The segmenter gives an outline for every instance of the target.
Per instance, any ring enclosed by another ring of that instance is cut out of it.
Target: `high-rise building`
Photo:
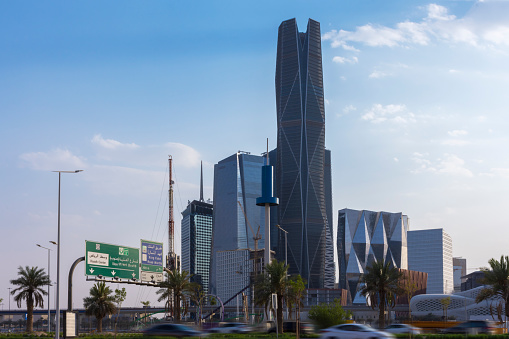
[[[450,294],[454,289],[452,250],[452,238],[442,229],[429,229],[427,230],[421,230],[409,231],[407,235],[408,243],[408,268],[412,270],[428,273],[427,294]]]
[[[226,251],[242,249],[254,249],[253,232],[259,232],[258,248],[264,248],[264,210],[256,205],[256,198],[261,195],[261,167],[266,164],[263,157],[239,151],[231,156],[218,162],[214,167],[213,212],[213,227],[210,284],[212,293],[216,292],[216,255],[218,251]],[[247,215],[248,224],[243,212]],[[249,228],[249,223],[253,229]]]
[[[462,285],[466,280],[465,276],[467,275],[467,263],[465,258],[455,257],[453,259],[453,270],[454,288],[454,292],[458,292],[462,291],[461,287]]]
[[[367,267],[374,261],[390,262],[393,266],[404,270],[408,269],[407,250],[407,233],[409,226],[409,218],[401,213],[377,212],[362,210],[343,209],[338,212],[337,250],[339,273],[339,287],[348,291],[349,302],[356,304],[366,304],[366,298],[360,295],[361,279]]]
[[[277,57],[275,81],[276,92],[277,122],[276,179],[276,195],[280,200],[280,204],[277,208],[277,223],[288,232],[288,262],[291,274],[299,274],[307,280],[309,288],[321,288],[334,283],[334,265],[332,259],[332,206],[330,174],[330,155],[327,159],[325,148],[325,118],[321,45],[320,24],[316,21],[309,19],[306,33],[298,31],[296,19],[291,19],[281,23],[278,34]],[[276,250],[279,256],[286,251]],[[330,204],[327,203],[330,194]]]
[[[211,246],[212,232],[213,210],[213,205],[209,202],[203,201],[203,171],[202,169],[200,185],[200,201],[196,200],[189,202],[187,208],[182,213],[183,218],[181,224],[181,264],[182,270],[188,271],[191,275],[191,281],[201,285],[205,293],[208,293],[210,268]]]

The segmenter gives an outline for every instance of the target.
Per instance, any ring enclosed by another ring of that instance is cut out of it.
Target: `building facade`
[[[328,220],[327,205],[327,187],[331,187],[330,178],[326,178],[326,173],[330,173],[330,156],[328,170],[325,146],[325,118],[320,26],[319,22],[309,19],[306,33],[298,31],[296,19],[283,21],[279,27],[275,81],[276,95],[277,121],[276,183],[276,195],[281,203],[277,208],[277,223],[288,232],[288,263],[290,267],[290,274],[299,274],[307,280],[309,288],[321,288],[332,283],[329,280],[335,267],[326,254],[330,256],[332,245],[332,220]],[[332,216],[332,199],[330,199],[330,217]]]
[[[338,255],[339,287],[347,290],[349,301],[354,304],[366,304],[366,298],[360,295],[361,279],[367,267],[375,260],[392,263],[397,268],[408,269],[407,245],[407,233],[409,226],[409,218],[401,213],[376,212],[364,210],[342,209],[338,213],[337,251]]]
[[[211,245],[212,235],[213,208],[212,204],[206,202],[194,200],[188,204],[187,208],[182,213],[183,218],[181,222],[181,237],[182,241],[181,248],[181,264],[182,270],[188,271],[191,275],[191,281],[201,285],[205,293],[208,293],[210,268]]]
[[[461,287],[463,282],[464,283],[466,279],[465,278],[467,270],[467,264],[466,259],[457,257],[453,258],[453,269],[454,291],[458,292],[462,291]]]
[[[264,210],[256,205],[256,198],[261,195],[261,168],[266,163],[263,157],[239,151],[231,156],[218,162],[214,167],[213,212],[213,224],[212,247],[210,282],[210,291],[215,294],[217,280],[216,273],[216,255],[218,251],[226,251],[242,249],[255,249],[253,232],[259,234],[258,247],[264,248]],[[244,211],[247,217],[248,223],[244,215]]]
[[[452,250],[452,238],[442,229],[429,229],[427,230],[417,230],[408,232],[408,268],[412,270],[428,273],[427,294],[450,294],[454,289]]]

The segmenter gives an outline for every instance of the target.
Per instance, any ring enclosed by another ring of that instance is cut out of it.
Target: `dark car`
[[[297,325],[296,321],[284,321],[283,324],[283,332],[286,333],[290,332],[295,333],[296,333]],[[312,333],[314,332],[314,328],[312,324],[305,322],[300,322],[300,333]],[[276,326],[274,323],[268,331],[268,333],[276,333]]]
[[[177,324],[166,323],[164,324],[159,324],[151,327],[143,331],[143,334],[147,336],[164,336],[185,337],[195,337],[203,335],[200,331],[195,330],[183,325]]]
[[[495,334],[495,329],[491,322],[482,320],[471,320],[473,321],[468,321],[452,327],[442,330],[442,333],[447,334]]]

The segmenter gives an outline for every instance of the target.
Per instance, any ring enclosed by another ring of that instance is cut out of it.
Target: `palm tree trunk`
[[[277,296],[278,302],[277,315],[278,329],[278,333],[282,334],[283,332],[283,299],[282,295],[278,294]]]
[[[385,297],[384,293],[379,293],[380,297],[379,310],[379,328],[381,329],[385,328]]]
[[[26,329],[29,333],[33,332],[33,310],[34,306],[33,305],[33,301],[31,297],[30,297],[28,298],[27,299],[27,318]]]
[[[180,297],[176,292],[174,298],[175,306],[174,304],[175,314],[175,318],[176,322],[180,322],[181,318],[180,301]]]
[[[96,317],[97,321],[97,332],[102,333],[102,317]]]

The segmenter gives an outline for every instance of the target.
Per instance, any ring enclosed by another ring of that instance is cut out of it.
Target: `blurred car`
[[[208,331],[211,333],[246,333],[251,332],[251,328],[245,324],[243,323],[237,323],[231,322],[233,323],[226,323],[222,324],[218,327],[213,328]]]
[[[159,324],[151,327],[141,332],[146,336],[164,336],[185,337],[196,337],[205,335],[201,332],[180,324],[165,323],[163,324]]]
[[[345,324],[337,325],[321,330],[320,333],[321,334],[320,338],[325,339],[359,339],[392,338],[396,337],[392,334],[384,331],[376,330],[365,325],[351,323],[353,324]]]
[[[495,334],[495,328],[492,323],[493,322],[481,320],[471,320],[473,321],[468,321],[452,327],[447,328],[442,330],[441,333],[446,334]]]
[[[283,332],[286,333],[290,332],[292,333],[296,333],[297,326],[297,322],[295,321],[284,321],[283,324]],[[305,333],[313,333],[314,331],[314,327],[312,324],[305,322],[299,322],[300,328],[300,333],[304,334]],[[269,328],[268,333],[276,333],[276,327],[275,323]]]
[[[384,329],[384,331],[395,334],[420,334],[422,333],[422,329],[406,324],[391,324]]]

